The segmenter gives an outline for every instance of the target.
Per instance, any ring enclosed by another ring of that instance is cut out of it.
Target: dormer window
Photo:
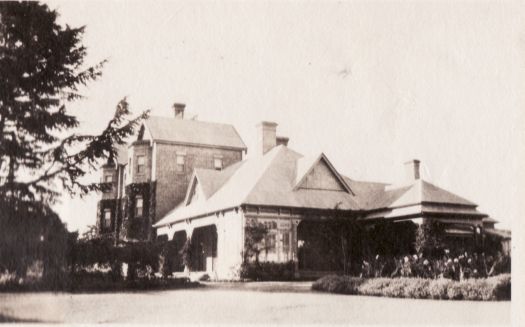
[[[216,158],[218,157],[214,158],[214,166],[215,170],[222,170],[223,166],[222,158]]]

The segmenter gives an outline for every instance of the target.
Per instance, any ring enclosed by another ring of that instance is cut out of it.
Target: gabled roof
[[[284,146],[280,145],[274,148],[261,157],[253,157],[226,169],[218,174],[200,171],[196,173],[201,183],[206,184],[205,178],[217,178],[221,181],[216,184],[210,183],[212,191],[219,184],[219,188],[205,201],[182,207],[169,213],[153,226],[161,226],[185,219],[199,216],[243,205],[276,206],[319,209],[359,210],[359,206],[350,192],[344,191],[301,189],[295,189],[297,178],[297,164],[302,155]]]
[[[303,157],[297,160],[297,167],[296,180],[294,190],[297,190],[302,187],[314,169],[318,166],[323,164],[326,165],[331,175],[330,178],[335,178],[338,182],[342,188],[353,195],[355,195],[345,180],[337,171],[333,166],[324,153],[322,153],[316,157],[312,160],[311,158]]]
[[[245,150],[246,146],[234,127],[229,124],[224,124],[190,120],[154,116],[150,116],[143,124],[146,126],[146,130],[150,133],[151,140],[190,144],[231,148]]]

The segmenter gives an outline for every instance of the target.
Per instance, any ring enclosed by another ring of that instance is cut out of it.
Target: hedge
[[[456,281],[448,279],[398,278],[374,278],[368,279],[364,278],[332,275],[323,277],[313,283],[312,289],[320,291],[343,294],[365,295],[390,297],[424,299],[443,299],[484,301],[511,300],[511,274],[504,274],[493,277],[478,279],[468,279],[461,281]]]

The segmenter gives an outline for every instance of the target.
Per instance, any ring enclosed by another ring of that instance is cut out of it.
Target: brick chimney
[[[412,181],[419,180],[420,178],[420,161],[416,159],[414,159],[405,163],[405,165],[406,177],[407,181]]]
[[[257,144],[256,153],[264,155],[265,153],[269,151],[277,145],[276,128],[278,124],[274,122],[261,121],[257,126]]]
[[[180,119],[184,119],[184,113],[185,107],[186,105],[182,103],[174,103],[173,105],[174,115],[175,113],[175,118]]]
[[[277,136],[276,139],[276,146],[282,145],[287,146],[289,141],[289,138],[287,137],[281,136]]]

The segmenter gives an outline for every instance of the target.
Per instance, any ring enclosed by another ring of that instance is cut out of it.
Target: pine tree
[[[65,191],[80,196],[104,188],[104,184],[82,182],[82,177],[95,169],[104,160],[116,155],[115,145],[124,143],[141,121],[147,117],[147,111],[133,119],[128,119],[130,112],[126,98],[117,105],[114,116],[99,135],[79,135],[71,132],[80,125],[77,118],[67,113],[67,107],[72,101],[83,98],[79,89],[100,77],[105,60],[91,67],[85,67],[86,49],[81,42],[85,27],[74,28],[57,24],[58,13],[46,5],[35,2],[0,2],[0,197],[5,204],[15,208],[30,203],[51,204]]]

